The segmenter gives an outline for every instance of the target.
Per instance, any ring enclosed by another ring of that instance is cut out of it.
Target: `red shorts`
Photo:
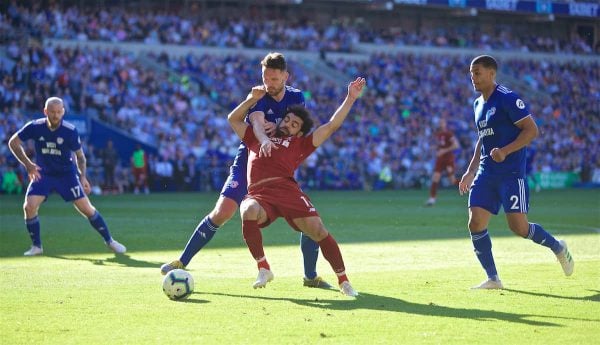
[[[454,173],[455,168],[454,157],[455,156],[451,155],[446,154],[446,155],[441,156],[436,159],[435,164],[434,172],[436,172],[440,173],[444,171],[446,171],[451,174]]]
[[[145,178],[146,174],[146,167],[144,167],[138,168],[134,167],[133,166],[132,171],[135,181],[141,180],[142,174]]]
[[[295,181],[290,179],[278,179],[273,181],[267,182],[256,187],[250,186],[246,198],[250,198],[256,200],[265,211],[267,215],[267,221],[259,225],[260,228],[264,228],[280,217],[285,218],[289,225],[296,231],[301,231],[294,223],[292,219],[319,216],[309,197],[303,192]]]

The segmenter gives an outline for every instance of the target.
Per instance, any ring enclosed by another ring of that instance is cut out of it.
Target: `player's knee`
[[[306,234],[306,235],[310,237],[313,241],[318,242],[326,238],[329,234],[328,232],[322,224],[312,224],[308,226],[302,231]]]
[[[241,206],[240,207],[240,212],[243,220],[257,220],[260,212],[260,205],[252,200],[247,200],[247,202],[243,202]]]
[[[38,208],[37,206],[27,202],[26,201],[23,205],[23,209],[25,214],[27,218],[31,218],[37,214],[37,210]]]
[[[237,209],[237,203],[235,206],[229,205],[220,205],[213,210],[210,215],[211,221],[215,224],[220,226],[232,218],[235,213]]]
[[[472,218],[470,219],[469,220],[468,225],[469,231],[473,233],[477,233],[483,231],[487,225],[477,219]]]
[[[526,238],[528,235],[528,226],[522,226],[515,224],[509,224],[509,227],[512,232],[521,237]]]

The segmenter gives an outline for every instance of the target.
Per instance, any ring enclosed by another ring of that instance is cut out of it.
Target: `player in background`
[[[142,188],[145,194],[149,194],[148,181],[148,176],[149,172],[148,165],[148,158],[144,149],[138,143],[135,150],[132,155],[131,159],[132,173],[134,177],[134,194],[139,194]]]
[[[261,146],[261,155],[269,157],[274,144],[266,137],[274,133],[276,123],[284,117],[286,109],[292,105],[305,105],[304,97],[301,91],[285,84],[289,76],[285,58],[282,54],[273,52],[266,55],[261,62],[263,86],[266,90],[266,95],[252,107],[252,114],[248,118],[257,137],[266,138]],[[208,215],[203,218],[196,228],[179,259],[161,266],[161,271],[163,275],[173,269],[186,267],[191,260],[212,238],[218,229],[233,216],[247,193],[247,160],[248,154],[246,145],[241,142],[233,164],[230,168],[230,174],[224,185],[214,208]],[[304,286],[324,288],[330,288],[330,285],[317,275],[316,266],[319,250],[318,244],[302,233],[301,238],[301,249],[303,254],[305,275],[303,280]]]
[[[88,219],[90,223],[102,237],[109,248],[116,253],[126,253],[126,247],[113,239],[103,218],[91,203],[87,195],[92,190],[86,175],[86,160],[77,129],[71,124],[63,120],[65,111],[62,99],[55,97],[51,97],[46,100],[44,110],[45,118],[40,118],[29,122],[9,139],[9,148],[21,164],[26,168],[30,181],[23,206],[24,210],[26,227],[32,241],[32,247],[24,253],[25,257],[43,254],[38,215],[39,208],[51,192],[56,191],[66,201],[72,202],[77,210]],[[26,154],[23,145],[26,140],[35,140],[36,163],[32,162]],[[72,152],[75,153],[76,167],[73,163]]]
[[[458,149],[459,147],[458,141],[452,131],[448,129],[446,119],[442,118],[439,121],[439,129],[434,134],[436,142],[436,157],[434,171],[430,188],[430,195],[425,205],[428,206],[433,206],[436,201],[437,191],[441,177],[442,172],[445,171],[448,175],[451,184],[456,186],[458,181],[455,176],[455,163],[454,150]]]
[[[492,56],[482,55],[473,59],[470,66],[471,81],[475,90],[482,95],[474,101],[475,122],[479,137],[470,163],[459,184],[459,191],[461,195],[469,191],[469,220],[468,225],[477,258],[486,272],[488,279],[474,288],[481,289],[502,289],[503,285],[498,276],[492,253],[492,245],[487,228],[492,214],[496,215],[502,204],[509,228],[517,235],[549,248],[556,256],[566,276],[573,274],[574,262],[569,252],[565,241],[557,240],[540,225],[528,221],[527,214],[529,207],[529,188],[525,179],[526,159],[526,147],[538,134],[538,128],[524,101],[515,93],[503,86],[496,83],[497,63]]]
[[[358,78],[349,84],[347,96],[328,122],[318,127],[314,132],[310,133],[313,123],[309,113],[303,106],[293,106],[288,109],[283,120],[278,123],[274,137],[269,138],[264,135],[256,136],[252,129],[244,120],[244,116],[253,104],[260,100],[266,93],[264,86],[254,87],[246,100],[239,105],[228,116],[229,123],[236,133],[247,146],[249,151],[248,164],[248,194],[240,206],[243,237],[258,266],[258,276],[252,287],[261,288],[274,278],[264,252],[261,230],[280,217],[284,217],[290,226],[307,235],[319,245],[325,257],[337,275],[341,293],[353,297],[358,295],[351,285],[346,274],[343,259],[338,245],[332,235],[328,232],[310,199],[300,188],[294,177],[294,173],[298,166],[341,126],[355,101],[360,95],[365,84],[365,78]],[[262,153],[265,140],[272,141],[271,157],[265,157]]]

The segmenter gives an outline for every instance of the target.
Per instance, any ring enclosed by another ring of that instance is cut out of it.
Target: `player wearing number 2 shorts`
[[[109,248],[116,253],[125,253],[126,247],[113,239],[103,218],[90,202],[87,194],[92,190],[86,176],[86,159],[82,149],[80,137],[74,125],[62,120],[65,112],[63,101],[57,97],[51,97],[46,100],[44,108],[44,117],[29,122],[9,139],[9,148],[21,164],[26,168],[30,182],[26,193],[24,206],[25,220],[26,227],[32,242],[31,248],[23,254],[27,256],[41,255],[43,253],[38,214],[39,207],[47,198],[50,193],[57,192],[66,202],[72,202],[77,210],[88,219],[90,223],[102,237]],[[26,154],[22,143],[28,140],[34,141],[36,157],[35,164]],[[75,155],[76,166],[73,161],[73,151]]]
[[[476,255],[487,275],[487,280],[473,288],[484,289],[502,289],[503,285],[498,276],[492,253],[492,244],[487,229],[491,215],[497,215],[501,205],[504,210],[509,228],[517,235],[549,248],[556,256],[566,276],[573,274],[574,262],[567,248],[566,242],[557,240],[539,224],[529,222],[527,216],[529,205],[529,189],[526,179],[526,154],[527,146],[538,134],[538,128],[524,101],[515,93],[506,87],[497,84],[495,80],[498,67],[496,60],[488,55],[477,56],[471,63],[470,71],[473,88],[482,95],[474,101],[475,124],[478,131],[478,139],[473,157],[459,184],[459,192],[463,194],[469,191],[469,228]]]

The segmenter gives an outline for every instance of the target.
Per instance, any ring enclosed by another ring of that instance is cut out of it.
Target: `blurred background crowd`
[[[475,52],[497,55],[500,65],[498,81],[515,90],[528,104],[542,133],[535,143],[535,170],[543,172],[575,172],[582,184],[600,183],[600,156],[598,152],[600,121],[600,39],[590,37],[586,19],[567,19],[548,22],[526,21],[523,16],[500,13],[482,13],[474,17],[452,17],[448,11],[408,7],[401,12],[356,9],[346,3],[317,15],[311,6],[234,1],[158,1],[135,2],[107,1],[98,2],[70,1],[41,2],[13,1],[1,6],[0,23],[2,46],[0,50],[0,171],[3,192],[23,193],[23,189],[8,187],[27,184],[27,176],[10,153],[6,144],[11,135],[32,118],[41,117],[44,100],[53,95],[64,99],[68,114],[96,121],[136,144],[144,151],[148,178],[144,186],[135,184],[131,172],[132,159],[110,136],[95,139],[93,130],[83,134],[89,174],[97,192],[190,191],[211,191],[221,189],[239,142],[225,119],[228,112],[244,98],[252,86],[261,84],[260,59],[270,51],[281,51],[287,56],[290,75],[289,84],[304,91],[307,106],[320,122],[326,121],[344,97],[348,81],[360,75],[368,80],[368,88],[343,127],[300,167],[298,178],[305,188],[328,189],[424,188],[428,184],[435,157],[435,143],[431,140],[440,118],[445,118],[461,143],[457,152],[457,178],[468,164],[476,139],[471,102],[477,97],[469,81],[469,63]],[[590,25],[596,35],[600,29],[597,17]],[[173,54],[174,46],[190,50]],[[140,44],[152,49],[138,50]],[[441,26],[440,17],[448,17]]]

